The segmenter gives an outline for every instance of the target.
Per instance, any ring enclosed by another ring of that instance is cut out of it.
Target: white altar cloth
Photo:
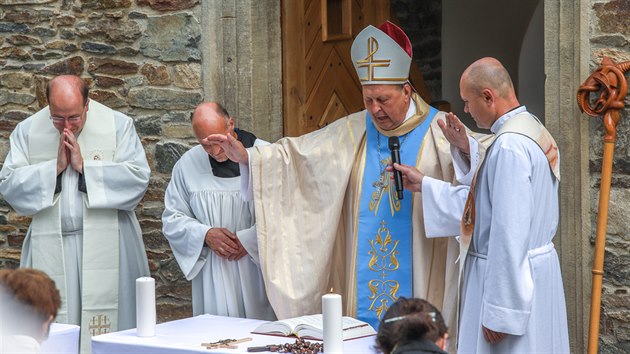
[[[265,335],[251,334],[252,330],[265,321],[208,315],[207,314],[190,318],[163,323],[156,326],[156,337],[136,337],[136,329],[128,330],[100,335],[92,338],[92,354],[99,354],[135,353],[158,354],[202,353],[212,354],[223,353],[229,354],[236,353],[247,353],[247,347],[286,343],[294,343],[296,338]],[[371,336],[352,340],[344,341],[344,354],[355,353],[368,354],[377,352],[373,349],[375,336]],[[208,350],[200,344],[206,342],[213,342],[223,339],[240,339],[250,337],[254,340],[237,345],[239,349],[216,349]]]
[[[41,353],[52,354],[78,354],[79,350],[79,343],[80,327],[76,325],[55,323],[52,323],[50,329],[49,337],[41,343]]]

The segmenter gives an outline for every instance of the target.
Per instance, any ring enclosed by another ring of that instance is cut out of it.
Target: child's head
[[[386,354],[390,354],[399,342],[406,342],[416,340],[429,340],[436,343],[440,347],[444,349],[446,343],[447,333],[447,328],[441,314],[437,308],[425,300],[414,298],[409,299],[401,297],[389,308],[383,317],[379,329],[376,340],[376,348]]]

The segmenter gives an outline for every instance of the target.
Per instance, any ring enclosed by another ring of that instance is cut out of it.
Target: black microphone
[[[392,168],[394,163],[401,164],[400,153],[400,143],[398,137],[394,136],[389,137],[388,145],[391,152],[391,156]],[[395,187],[399,201],[403,199],[403,188],[402,175],[400,171],[393,169]]]

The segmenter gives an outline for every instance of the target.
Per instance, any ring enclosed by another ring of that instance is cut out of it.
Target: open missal
[[[264,334],[284,336],[289,336],[293,335],[301,338],[317,340],[323,340],[323,323],[322,314],[316,314],[264,323],[257,327],[252,333],[259,334]],[[343,340],[353,339],[374,335],[377,333],[372,326],[367,323],[345,315],[342,319],[343,336]]]

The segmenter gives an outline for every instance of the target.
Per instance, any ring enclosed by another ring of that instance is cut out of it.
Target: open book
[[[257,327],[252,333],[261,334],[266,334],[284,336],[289,336],[294,335],[301,338],[319,340],[323,340],[323,323],[322,314],[316,314],[264,323]],[[343,337],[342,335],[343,340],[347,340],[374,335],[377,333],[372,326],[365,322],[349,317],[344,316],[342,319]]]

